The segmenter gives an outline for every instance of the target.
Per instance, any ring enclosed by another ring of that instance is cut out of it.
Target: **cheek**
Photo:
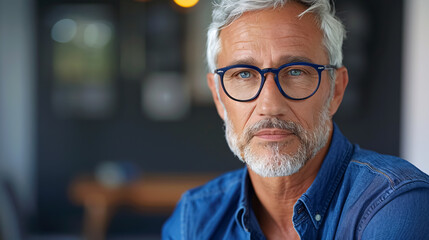
[[[236,102],[230,99],[226,99],[222,98],[222,101],[224,101],[224,105],[226,109],[227,117],[232,125],[236,133],[241,135],[241,134],[245,128],[248,121],[248,116],[250,116],[251,110],[252,109],[249,103],[246,103]]]
[[[227,107],[227,110],[228,118],[232,124],[234,128],[237,133],[241,133],[244,128],[245,124],[245,120],[243,118],[244,113],[244,109],[242,108]]]
[[[321,113],[325,108],[325,106],[329,97],[329,91],[327,87],[322,87],[324,88],[319,88],[318,92],[310,98],[303,101],[294,105],[293,111],[297,117],[300,125],[306,129],[311,130],[318,126],[319,124]]]
[[[318,92],[319,90],[322,94],[323,93],[325,99],[328,99],[329,96],[331,91],[331,81],[332,81],[329,73],[327,72],[329,71],[324,71],[322,75],[322,78],[320,86]],[[326,103],[326,100],[325,101]]]
[[[325,111],[327,106],[329,106],[329,102],[328,102],[330,94],[330,87],[329,82],[319,89],[320,93],[316,96],[313,97],[315,97],[314,101],[312,113],[313,123],[313,128],[317,125],[319,124],[320,118],[323,111]]]

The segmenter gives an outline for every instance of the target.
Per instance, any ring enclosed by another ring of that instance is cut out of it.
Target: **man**
[[[304,0],[300,1],[274,0],[224,0],[215,5],[213,20],[208,32],[208,47],[207,54],[210,71],[208,81],[219,114],[225,123],[226,139],[233,153],[247,165],[244,169],[226,174],[201,187],[191,190],[184,194],[174,213],[163,227],[163,239],[428,239],[429,232],[429,177],[404,160],[364,150],[350,143],[331,120],[342,100],[348,81],[347,69],[342,64],[342,43],[344,36],[344,29],[340,21],[335,17],[328,0]]]

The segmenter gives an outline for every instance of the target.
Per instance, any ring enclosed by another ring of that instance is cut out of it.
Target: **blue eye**
[[[289,74],[292,76],[300,76],[302,73],[302,71],[297,69],[293,69],[289,71]]]
[[[244,72],[240,72],[239,75],[241,78],[250,78],[251,75],[249,71],[242,71]]]

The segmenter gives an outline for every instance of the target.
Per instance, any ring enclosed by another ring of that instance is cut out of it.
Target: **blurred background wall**
[[[209,1],[200,1],[191,8],[180,7],[171,0],[0,0],[0,177],[9,186],[19,213],[17,222],[22,225],[23,232],[34,238],[72,239],[82,236],[85,214],[84,208],[70,199],[70,187],[75,179],[85,176],[113,179],[122,173],[118,181],[126,181],[154,174],[216,174],[241,167],[240,162],[233,158],[224,140],[222,124],[211,101],[205,78],[205,32],[210,21],[211,6]],[[429,3],[425,0],[395,1],[380,0],[365,2],[354,0],[335,0],[338,15],[346,24],[348,37],[344,45],[344,64],[349,68],[350,82],[342,105],[335,119],[345,135],[363,147],[385,153],[403,156],[429,173],[429,165],[422,154],[427,145],[429,110],[426,105],[428,84],[426,76],[429,37],[428,20]],[[106,229],[108,238],[122,239],[143,238],[159,238],[160,227],[170,212],[137,211],[132,208],[123,207],[116,210]]]
[[[402,109],[401,120],[402,118],[401,131],[402,135],[401,142],[401,155],[405,158],[409,160],[425,172],[429,174],[429,162],[425,156],[426,150],[429,146],[429,129],[428,125],[429,119],[429,107],[427,103],[429,99],[427,92],[429,88],[429,84],[427,71],[429,66],[429,62],[427,58],[429,55],[429,26],[427,26],[429,19],[427,12],[429,8],[429,1],[419,0],[414,0],[410,1],[406,1],[405,9],[404,30],[403,66],[402,85]]]
[[[0,182],[1,187],[5,181],[14,191],[19,205],[23,212],[34,215],[36,208],[36,166],[36,113],[37,109],[36,98],[37,61],[35,53],[37,48],[35,17],[35,11],[36,3],[30,0],[6,1],[1,0],[0,5]]]

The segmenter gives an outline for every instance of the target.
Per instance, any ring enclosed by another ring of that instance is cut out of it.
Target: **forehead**
[[[305,11],[306,7],[298,3],[290,2],[281,8],[275,9],[269,9],[247,12],[225,28],[220,31],[221,49],[218,56],[218,63],[220,67],[237,63],[245,63],[255,65],[273,64],[278,65],[283,59],[293,59],[294,57],[310,59],[313,62],[325,61],[327,56],[322,45],[322,34],[315,17],[312,13],[307,13],[301,17],[297,16]]]

